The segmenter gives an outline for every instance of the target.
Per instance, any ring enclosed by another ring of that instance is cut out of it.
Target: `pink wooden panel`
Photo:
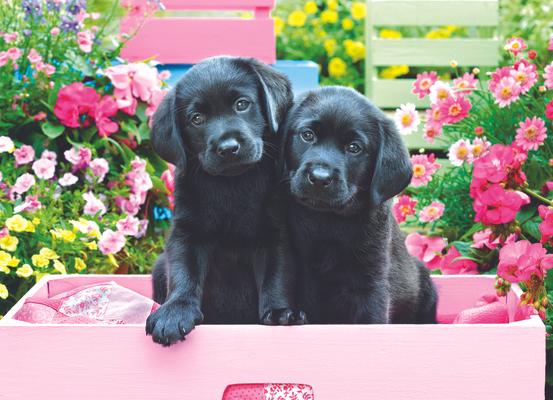
[[[257,8],[273,8],[275,4],[275,0],[163,0],[162,2],[167,9],[174,10],[194,10],[192,9],[201,10],[253,10]]]

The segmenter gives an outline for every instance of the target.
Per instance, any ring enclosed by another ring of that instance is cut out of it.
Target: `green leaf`
[[[145,140],[149,140],[150,138],[150,127],[149,127],[147,122],[142,122],[139,127],[138,130],[137,140],[139,144],[143,141]]]
[[[469,257],[473,255],[471,244],[467,242],[457,241],[455,241],[450,244],[453,246],[460,252],[462,256],[467,257]]]
[[[41,125],[42,130],[46,136],[52,139],[54,139],[58,137],[64,133],[65,127],[62,125],[56,125],[50,123],[50,122],[46,122]]]
[[[120,123],[122,130],[128,133],[131,132],[134,134],[138,131],[137,125],[136,125],[135,121],[131,120],[127,120],[129,121],[121,121]]]
[[[527,207],[519,212],[516,217],[517,222],[521,224],[523,224],[533,217],[536,213],[536,208],[531,206]]]
[[[147,106],[145,103],[140,102],[137,106],[136,111],[136,115],[142,123],[143,122],[147,122],[148,117],[147,117],[145,113]]]
[[[541,233],[539,230],[540,221],[533,219],[535,220],[530,220],[523,224],[522,227],[523,231],[531,236],[535,239],[539,241],[541,237]]]

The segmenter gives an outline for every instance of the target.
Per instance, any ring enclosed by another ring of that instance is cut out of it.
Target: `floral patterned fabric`
[[[231,385],[226,388],[222,400],[313,400],[314,398],[313,390],[311,386],[302,384],[273,384],[241,384]]]

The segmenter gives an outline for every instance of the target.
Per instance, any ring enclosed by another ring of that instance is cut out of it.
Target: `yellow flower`
[[[26,230],[30,222],[19,214],[17,214],[7,219],[5,223],[6,227],[11,231],[20,232],[22,232]]]
[[[11,272],[10,268],[9,268],[6,266],[0,265],[0,272],[2,272],[6,274],[9,274]]]
[[[31,233],[35,232],[35,225],[30,221],[28,221],[27,228],[26,226],[25,232],[31,232]]]
[[[7,235],[0,239],[0,247],[4,250],[10,251],[12,252],[16,250],[19,241],[17,237],[12,236],[8,234],[9,235]]]
[[[118,268],[119,266],[119,264],[113,254],[108,254],[107,256],[108,260],[114,267]]]
[[[323,47],[324,47],[328,55],[331,56],[335,53],[337,43],[335,39],[326,39],[323,43]]]
[[[76,239],[76,234],[73,232],[68,230],[62,229],[52,229],[50,231],[54,239],[60,239],[67,242],[72,242]]]
[[[439,28],[431,31],[426,34],[426,38],[431,39],[446,39],[450,37],[452,32],[449,29],[445,28]]]
[[[35,217],[32,219],[32,223],[35,225],[39,225],[41,222],[41,220],[39,218]]]
[[[5,300],[6,299],[8,298],[9,293],[7,288],[4,284],[0,283],[0,298]]]
[[[8,262],[8,266],[11,267],[17,267],[19,265],[20,261],[21,260],[15,257],[12,257],[10,261]]]
[[[342,28],[345,30],[349,30],[353,29],[354,25],[353,21],[349,18],[344,18],[342,21]]]
[[[338,0],[327,0],[327,5],[328,9],[333,10],[337,10],[338,8]]]
[[[24,264],[24,265],[16,270],[16,273],[19,277],[26,278],[30,277],[33,273],[34,272],[32,268],[29,264]]]
[[[285,23],[283,19],[279,17],[275,17],[274,20],[274,30],[276,35],[278,36],[282,34],[283,29],[285,25]]]
[[[55,251],[48,248],[47,247],[43,247],[39,252],[39,255],[46,258],[50,260],[56,259],[60,258],[59,257]]]
[[[304,9],[305,13],[310,14],[314,14],[318,11],[318,7],[316,2],[314,1],[309,1],[305,3]]]
[[[47,258],[39,254],[36,254],[31,257],[32,263],[34,266],[39,267],[47,267],[49,264],[50,260]]]
[[[336,11],[330,10],[326,10],[321,13],[321,19],[323,22],[324,23],[331,23],[333,24],[337,22],[338,18],[338,14]]]
[[[86,242],[83,244],[91,250],[97,250],[98,248],[96,241],[92,241],[90,242]]]
[[[305,13],[303,11],[299,10],[294,10],[288,17],[288,24],[293,27],[300,27],[304,26],[307,17]]]
[[[340,58],[338,57],[334,57],[329,61],[328,68],[329,75],[332,77],[344,77],[347,71],[347,66],[345,62]]]
[[[353,18],[353,19],[358,20],[365,18],[366,14],[366,4],[363,2],[354,2],[351,7],[351,14]]]
[[[87,267],[84,261],[80,258],[76,257],[74,263],[75,270],[78,272],[80,272],[86,269]]]
[[[64,264],[58,260],[54,260],[53,262],[53,266],[55,270],[62,274],[67,274],[67,272]]]
[[[364,58],[365,56],[365,47],[363,42],[349,40],[345,40],[344,43],[346,54],[351,57],[354,62],[355,62]]]
[[[5,267],[7,267],[12,259],[12,255],[4,251],[0,251],[0,266]]]
[[[35,278],[37,283],[44,277],[50,275],[48,272],[45,272],[35,271]]]
[[[322,30],[320,30],[317,32],[317,36],[321,38],[323,38],[327,36],[327,35],[326,31]]]
[[[379,37],[385,39],[400,39],[402,36],[401,32],[391,29],[381,29],[379,33]]]
[[[385,69],[380,72],[380,77],[384,79],[394,79],[409,72],[409,67],[406,65],[402,65],[398,66],[391,66]]]

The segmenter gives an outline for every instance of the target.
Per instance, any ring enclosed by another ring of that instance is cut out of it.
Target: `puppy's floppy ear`
[[[258,77],[263,92],[262,105],[267,120],[273,133],[277,132],[281,123],[283,122],[286,113],[291,106],[293,101],[293,94],[290,81],[285,75],[275,70],[269,66],[255,59],[246,59],[246,61],[254,70]]]
[[[370,190],[370,198],[372,206],[376,206],[381,204],[385,201],[398,194],[410,183],[412,175],[412,166],[407,148],[403,142],[393,121],[384,117],[379,121],[379,135],[380,141],[376,158]]]
[[[153,121],[151,133],[151,138],[153,146],[156,152],[166,161],[181,168],[185,168],[186,162],[186,157],[182,140],[181,133],[178,126],[177,117],[175,107],[176,90],[174,87],[166,94],[153,116]]]

